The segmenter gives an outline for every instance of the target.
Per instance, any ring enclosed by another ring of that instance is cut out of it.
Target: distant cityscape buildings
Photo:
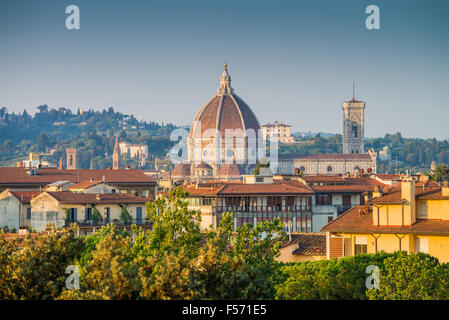
[[[266,140],[270,140],[277,136],[280,143],[294,143],[295,141],[294,137],[292,136],[291,135],[291,126],[286,124],[280,123],[276,120],[273,124],[269,123],[264,125],[262,125],[262,130],[264,139]]]

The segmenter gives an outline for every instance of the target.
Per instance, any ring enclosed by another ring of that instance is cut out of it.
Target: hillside
[[[115,135],[119,134],[120,140],[132,143],[147,144],[149,148],[150,158],[165,156],[172,144],[169,140],[169,133],[177,127],[171,124],[160,124],[153,122],[139,121],[132,115],[128,115],[117,112],[111,107],[107,110],[97,111],[92,110],[84,111],[78,110],[75,114],[68,108],[50,109],[45,105],[37,107],[39,111],[33,116],[29,115],[26,110],[22,114],[9,113],[6,108],[0,108],[0,166],[14,166],[16,162],[27,158],[30,152],[39,152],[44,154],[43,158],[48,161],[57,164],[61,156],[65,161],[65,147],[76,147],[78,151],[78,164],[80,168],[90,168],[92,158],[92,167],[100,169],[109,167],[112,162],[111,157],[115,141]],[[135,166],[134,159],[123,159],[128,165]]]

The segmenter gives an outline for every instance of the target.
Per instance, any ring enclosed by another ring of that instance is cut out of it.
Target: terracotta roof
[[[417,182],[415,185],[415,199],[426,199],[430,200],[444,199],[449,198],[449,197],[443,197],[441,189],[438,184],[429,183],[425,184],[422,182]],[[376,204],[400,204],[404,201],[402,199],[401,184],[399,184],[390,188],[380,197],[373,198],[370,202]]]
[[[192,195],[196,195],[213,196],[218,195],[222,196],[229,195],[271,195],[282,194],[286,195],[301,194],[312,194],[313,192],[305,185],[298,182],[292,182],[276,181],[271,184],[245,184],[239,181],[230,183],[226,182],[221,182],[219,186],[213,187],[203,187],[187,186],[183,188]]]
[[[56,199],[61,203],[66,204],[79,204],[112,203],[144,203],[148,202],[148,199],[132,196],[126,194],[116,193],[97,194],[79,193],[74,193],[70,191],[65,191],[53,192],[48,191],[46,192]]]
[[[212,167],[206,163],[204,162],[202,162],[200,163],[194,167],[199,169],[201,168],[204,169],[212,169]]]
[[[25,204],[29,204],[31,199],[35,196],[41,193],[38,191],[10,191],[20,202]]]
[[[244,195],[253,194],[260,195],[283,194],[312,194],[313,192],[306,186],[302,184],[298,183],[291,183],[279,182],[275,181],[274,183],[270,184],[226,184],[224,188],[218,193],[221,195],[232,195],[239,194]]]
[[[297,239],[298,247],[291,253],[294,255],[326,255],[326,234],[322,233],[303,233],[305,234],[300,234],[298,240]]]
[[[326,255],[326,233],[291,233],[291,241],[287,235],[286,240],[282,243],[281,248],[282,248],[295,244],[299,245],[293,250],[292,254],[297,255]]]
[[[414,234],[449,235],[449,221],[440,220],[418,219],[412,226],[377,226],[373,225],[372,210],[372,206],[368,206],[367,213],[364,206],[355,206],[322,228],[321,231],[331,232],[352,233],[367,233]]]
[[[362,160],[371,161],[371,156],[368,154],[312,154],[308,155],[298,154],[278,154],[279,160],[301,159],[304,160],[358,160]]]
[[[396,180],[401,178],[401,175],[397,174],[374,174],[374,176],[376,176],[380,178],[380,179],[387,180]]]
[[[75,189],[85,189],[103,182],[104,181],[100,181],[96,180],[98,181],[83,181],[74,185],[69,187],[68,189],[70,190]]]
[[[219,170],[217,174],[218,177],[237,177],[241,176],[241,169],[239,165],[234,163],[232,164],[223,164]]]
[[[282,123],[276,122],[272,124],[270,123],[262,125],[261,127],[281,127],[279,126],[287,127],[291,127],[291,125],[289,125]]]
[[[171,176],[174,177],[190,177],[191,175],[191,165],[189,164],[184,163],[180,163],[174,167],[171,173]]]
[[[140,170],[131,169],[125,170],[90,170],[86,169],[72,170],[60,170],[56,168],[39,168],[37,171],[37,175],[33,176],[29,175],[24,167],[0,167],[0,187],[3,185],[9,186],[10,185],[29,185],[44,186],[59,180],[70,181],[76,183],[92,179],[97,180],[101,180],[105,177],[105,182],[109,183],[118,184],[137,183],[152,184],[156,183],[154,179],[146,175]]]
[[[312,175],[308,176],[305,176],[304,175],[303,180],[309,183],[327,182],[325,183],[333,182],[343,183],[346,181],[345,180],[342,176],[336,175]]]
[[[374,190],[374,186],[370,185],[310,185],[309,187],[316,193],[356,193],[371,192]]]
[[[217,130],[220,132],[222,138],[225,137],[225,130],[230,129],[234,130],[241,129],[243,134],[247,129],[254,129],[257,136],[260,127],[259,123],[255,115],[247,104],[238,96],[232,92],[227,92],[223,94],[218,94],[218,93],[206,102],[197,114],[191,127],[189,135],[192,138],[200,138],[204,135],[205,131],[210,129]]]

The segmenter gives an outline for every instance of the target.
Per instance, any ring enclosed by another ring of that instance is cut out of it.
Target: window
[[[427,218],[427,202],[421,202],[420,211],[420,217],[425,218]]]
[[[316,195],[315,198],[316,205],[331,205],[332,203],[332,196],[330,195]]]
[[[32,219],[31,218],[31,207],[27,207],[26,218],[28,220]]]
[[[77,221],[77,208],[69,208],[69,217],[71,222],[76,221]]]
[[[264,178],[262,177],[256,177],[256,182],[260,182],[258,183],[263,182],[264,182]]]
[[[142,224],[142,207],[136,207],[136,223],[138,224]]]
[[[85,220],[88,221],[92,220],[92,208],[88,207],[90,208],[85,208]]]
[[[417,237],[415,241],[415,251],[418,252],[428,253],[428,238]]]
[[[212,199],[208,198],[204,198],[202,202],[202,205],[206,205],[208,206],[212,205]]]
[[[106,224],[107,223],[109,223],[110,219],[110,209],[109,207],[105,207],[104,210],[104,215]]]
[[[356,238],[355,236],[355,254],[362,254],[367,253],[367,238],[365,237],[361,237],[357,236]]]
[[[352,136],[353,138],[357,138],[358,134],[357,129],[357,125],[353,125],[352,128]]]

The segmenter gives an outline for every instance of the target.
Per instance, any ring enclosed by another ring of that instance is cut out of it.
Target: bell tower
[[[354,83],[353,85],[353,97],[351,101],[342,101],[343,117],[343,153],[348,154],[352,153],[359,154],[364,153],[364,118],[365,102],[354,99]]]
[[[67,162],[66,169],[69,170],[73,170],[77,169],[77,162],[76,155],[77,151],[76,148],[67,148],[66,151],[66,156]]]
[[[113,170],[118,170],[120,166],[120,152],[118,140],[118,136],[116,136],[115,147],[114,145],[113,156]]]

